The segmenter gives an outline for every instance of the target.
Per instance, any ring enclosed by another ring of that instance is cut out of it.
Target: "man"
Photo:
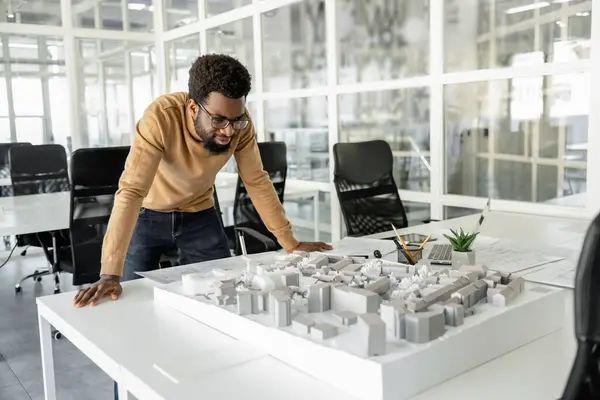
[[[118,298],[122,291],[120,280],[136,279],[135,271],[148,271],[158,268],[160,257],[168,248],[178,248],[179,263],[186,264],[228,257],[229,251],[227,239],[212,201],[213,187],[217,172],[225,165],[232,155],[236,157],[239,173],[254,204],[265,224],[285,250],[319,251],[332,248],[325,243],[297,242],[267,173],[263,170],[253,126],[245,106],[246,98],[251,88],[251,78],[246,68],[235,59],[225,55],[212,54],[199,57],[189,71],[189,93],[178,93],[162,96],[150,105],[137,125],[137,131],[123,172],[103,245],[101,278],[88,289],[79,291],[74,299],[74,306],[96,305],[103,297]]]

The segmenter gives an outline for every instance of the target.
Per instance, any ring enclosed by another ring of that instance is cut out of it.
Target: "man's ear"
[[[191,99],[189,99],[188,102],[188,110],[190,111],[190,115],[195,119],[197,118],[199,110],[199,107],[195,101]]]

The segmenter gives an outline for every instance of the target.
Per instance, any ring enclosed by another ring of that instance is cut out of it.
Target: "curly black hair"
[[[217,92],[227,97],[236,99],[247,96],[251,88],[251,77],[246,67],[241,64],[238,60],[228,55],[222,54],[209,54],[198,57],[189,70],[189,80],[188,85],[189,97],[200,104],[205,104],[208,97],[211,92]]]

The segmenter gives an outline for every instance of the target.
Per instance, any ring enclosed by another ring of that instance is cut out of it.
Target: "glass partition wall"
[[[475,213],[492,197],[492,209],[571,216],[587,215],[600,209],[600,141],[600,113],[589,112],[600,105],[600,49],[600,35],[600,5],[590,0],[370,0],[31,0],[26,2],[0,1],[0,118],[1,140],[63,144],[67,149],[130,144],[136,122],[152,99],[165,92],[187,90],[187,71],[196,57],[206,53],[228,53],[243,62],[252,74],[252,89],[247,102],[260,141],[283,141],[287,144],[289,182],[319,191],[318,201],[298,198],[284,204],[301,238],[315,239],[313,224],[317,218],[319,238],[327,240],[339,238],[344,228],[332,182],[334,143],[384,139],[390,144],[394,158],[394,176],[411,223]],[[233,161],[225,171],[236,172]]]

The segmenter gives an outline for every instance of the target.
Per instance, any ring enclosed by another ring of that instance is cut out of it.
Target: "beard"
[[[230,146],[230,142],[224,145],[216,142],[215,139],[215,135],[205,131],[200,124],[200,117],[198,116],[194,121],[194,125],[197,135],[203,140],[203,144],[204,148],[208,150],[212,154],[218,155],[224,153],[228,151]]]

